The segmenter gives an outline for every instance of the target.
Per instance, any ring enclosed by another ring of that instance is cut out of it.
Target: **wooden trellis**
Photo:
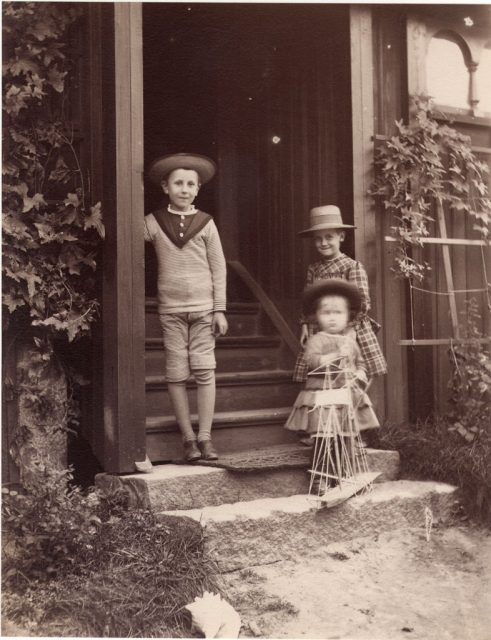
[[[491,283],[488,278],[484,250],[491,247],[490,242],[482,239],[448,238],[444,210],[442,200],[437,200],[437,224],[439,233],[439,237],[424,237],[420,239],[422,245],[440,245],[442,250],[443,265],[447,291],[434,291],[417,287],[410,282],[411,314],[413,315],[412,299],[414,290],[440,296],[446,296],[449,300],[449,309],[453,335],[448,338],[428,338],[418,339],[414,337],[414,323],[411,321],[411,338],[398,340],[398,344],[402,346],[435,346],[450,345],[456,342],[466,343],[470,340],[461,337],[459,327],[456,294],[473,293],[486,293],[487,307],[491,312]],[[450,256],[450,246],[473,247],[480,248],[482,260],[482,267],[484,287],[476,289],[455,289]],[[471,149],[474,153],[491,156],[491,148],[473,145]],[[373,138],[375,145],[385,142],[389,138],[385,135],[376,134]],[[481,343],[491,343],[491,335],[477,340]],[[386,235],[383,240],[393,243],[398,242],[396,238]]]
[[[424,292],[435,295],[448,296],[449,306],[453,337],[445,338],[415,339],[414,334],[414,321],[411,322],[411,338],[398,341],[401,346],[426,346],[451,344],[455,342],[465,342],[469,340],[461,337],[459,327],[456,294],[473,293],[486,293],[488,311],[491,310],[491,285],[488,278],[484,253],[484,247],[490,247],[489,242],[477,239],[453,238],[448,238],[443,204],[441,200],[437,200],[436,206],[437,212],[437,223],[440,236],[421,238],[421,244],[433,244],[440,245],[442,249],[443,265],[447,291],[433,291],[415,286],[410,281],[411,307],[411,317],[413,313],[413,290]],[[475,289],[455,289],[449,247],[451,245],[481,247],[482,264],[484,287]],[[491,336],[480,338],[478,342],[485,343],[491,342]],[[397,243],[397,239],[391,236],[385,236],[385,241]]]

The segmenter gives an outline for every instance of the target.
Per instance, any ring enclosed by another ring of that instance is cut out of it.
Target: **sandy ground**
[[[255,635],[270,638],[301,638],[375,640],[421,639],[428,640],[491,640],[491,532],[467,527],[452,527],[445,529],[433,529],[428,543],[423,529],[416,529],[388,532],[382,535],[359,538],[346,543],[337,543],[322,547],[312,553],[299,551],[298,558],[269,565],[258,566],[229,574],[225,578],[230,600],[242,616],[243,624],[242,637]]]

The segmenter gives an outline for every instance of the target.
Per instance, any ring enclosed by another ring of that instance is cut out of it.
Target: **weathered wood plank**
[[[486,338],[470,339],[459,338],[459,339],[446,338],[436,339],[417,339],[413,340],[409,339],[400,340],[399,343],[402,346],[438,346],[454,344],[470,344],[476,342],[480,344],[487,344],[491,343],[491,337]]]
[[[104,259],[105,273],[103,298],[104,340],[104,450],[103,463],[106,471],[125,472],[134,470],[134,461],[144,459],[145,455],[144,312],[143,176],[143,121],[141,3],[115,3],[114,8],[114,24],[115,36],[114,53],[115,75],[115,159],[116,207],[107,218],[107,234]]]
[[[489,242],[482,240],[473,239],[457,238],[450,238],[430,237],[421,238],[421,243],[424,244],[459,245],[457,246],[489,246]],[[390,236],[386,235],[384,238],[385,241],[390,242],[398,242],[397,238]]]
[[[455,288],[453,283],[454,283],[449,250],[447,246],[443,245],[442,250],[445,278],[446,280],[449,302],[453,333],[454,338],[459,338],[459,325],[457,308],[455,295],[453,292]],[[439,230],[442,238],[447,238],[446,223],[442,202],[438,199],[437,204],[437,217]]]
[[[355,255],[366,267],[370,282],[373,282],[377,269],[377,264],[374,260],[376,241],[376,232],[375,211],[367,192],[373,181],[373,145],[372,141],[374,130],[372,35],[371,9],[359,6],[351,6],[350,11],[351,41],[351,68],[353,151],[353,191],[354,223],[357,228],[355,235]]]
[[[388,362],[389,375],[382,379],[376,379],[370,393],[383,384],[385,388],[386,418],[397,423],[408,419],[409,403],[408,355],[399,345],[398,340],[406,336],[407,311],[406,306],[406,290],[402,282],[394,278],[391,269],[393,265],[395,246],[384,242],[384,235],[388,234],[392,223],[380,204],[377,208],[377,243],[376,247],[377,261],[376,275],[379,286],[375,290],[375,317],[382,322],[382,347]],[[369,74],[373,74],[375,102],[374,119],[374,135],[392,136],[395,132],[395,121],[405,117],[404,86],[405,73],[404,66],[405,55],[404,20],[399,7],[386,7],[383,12],[373,11],[372,27],[373,31],[373,70],[365,70]]]

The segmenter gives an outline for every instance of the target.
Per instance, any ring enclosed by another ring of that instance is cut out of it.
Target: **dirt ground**
[[[300,548],[296,559],[246,569],[229,574],[225,578],[229,599],[241,615],[243,622],[241,637],[296,638],[351,640],[396,640],[400,639],[443,640],[491,640],[491,533],[476,528],[455,526],[447,529],[433,529],[428,543],[423,529],[416,529],[388,532],[382,535],[359,538],[346,543],[335,543],[304,554]]]

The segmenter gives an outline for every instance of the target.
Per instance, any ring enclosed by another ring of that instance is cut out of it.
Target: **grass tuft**
[[[483,431],[471,442],[466,441],[457,431],[449,431],[449,424],[442,418],[437,416],[434,420],[420,421],[413,425],[387,424],[379,432],[379,443],[381,448],[397,450],[401,457],[401,473],[404,477],[436,480],[456,485],[461,489],[463,504],[469,515],[491,526],[491,430]]]
[[[4,613],[8,619],[22,625],[35,625],[35,635],[50,635],[92,637],[189,637],[190,619],[188,612],[182,608],[206,590],[218,592],[216,566],[205,556],[202,530],[198,523],[187,518],[159,517],[148,511],[129,511],[102,524],[97,536],[92,542],[92,557],[86,556],[85,564],[47,581],[26,580],[22,589],[19,581],[16,592],[5,593]]]

